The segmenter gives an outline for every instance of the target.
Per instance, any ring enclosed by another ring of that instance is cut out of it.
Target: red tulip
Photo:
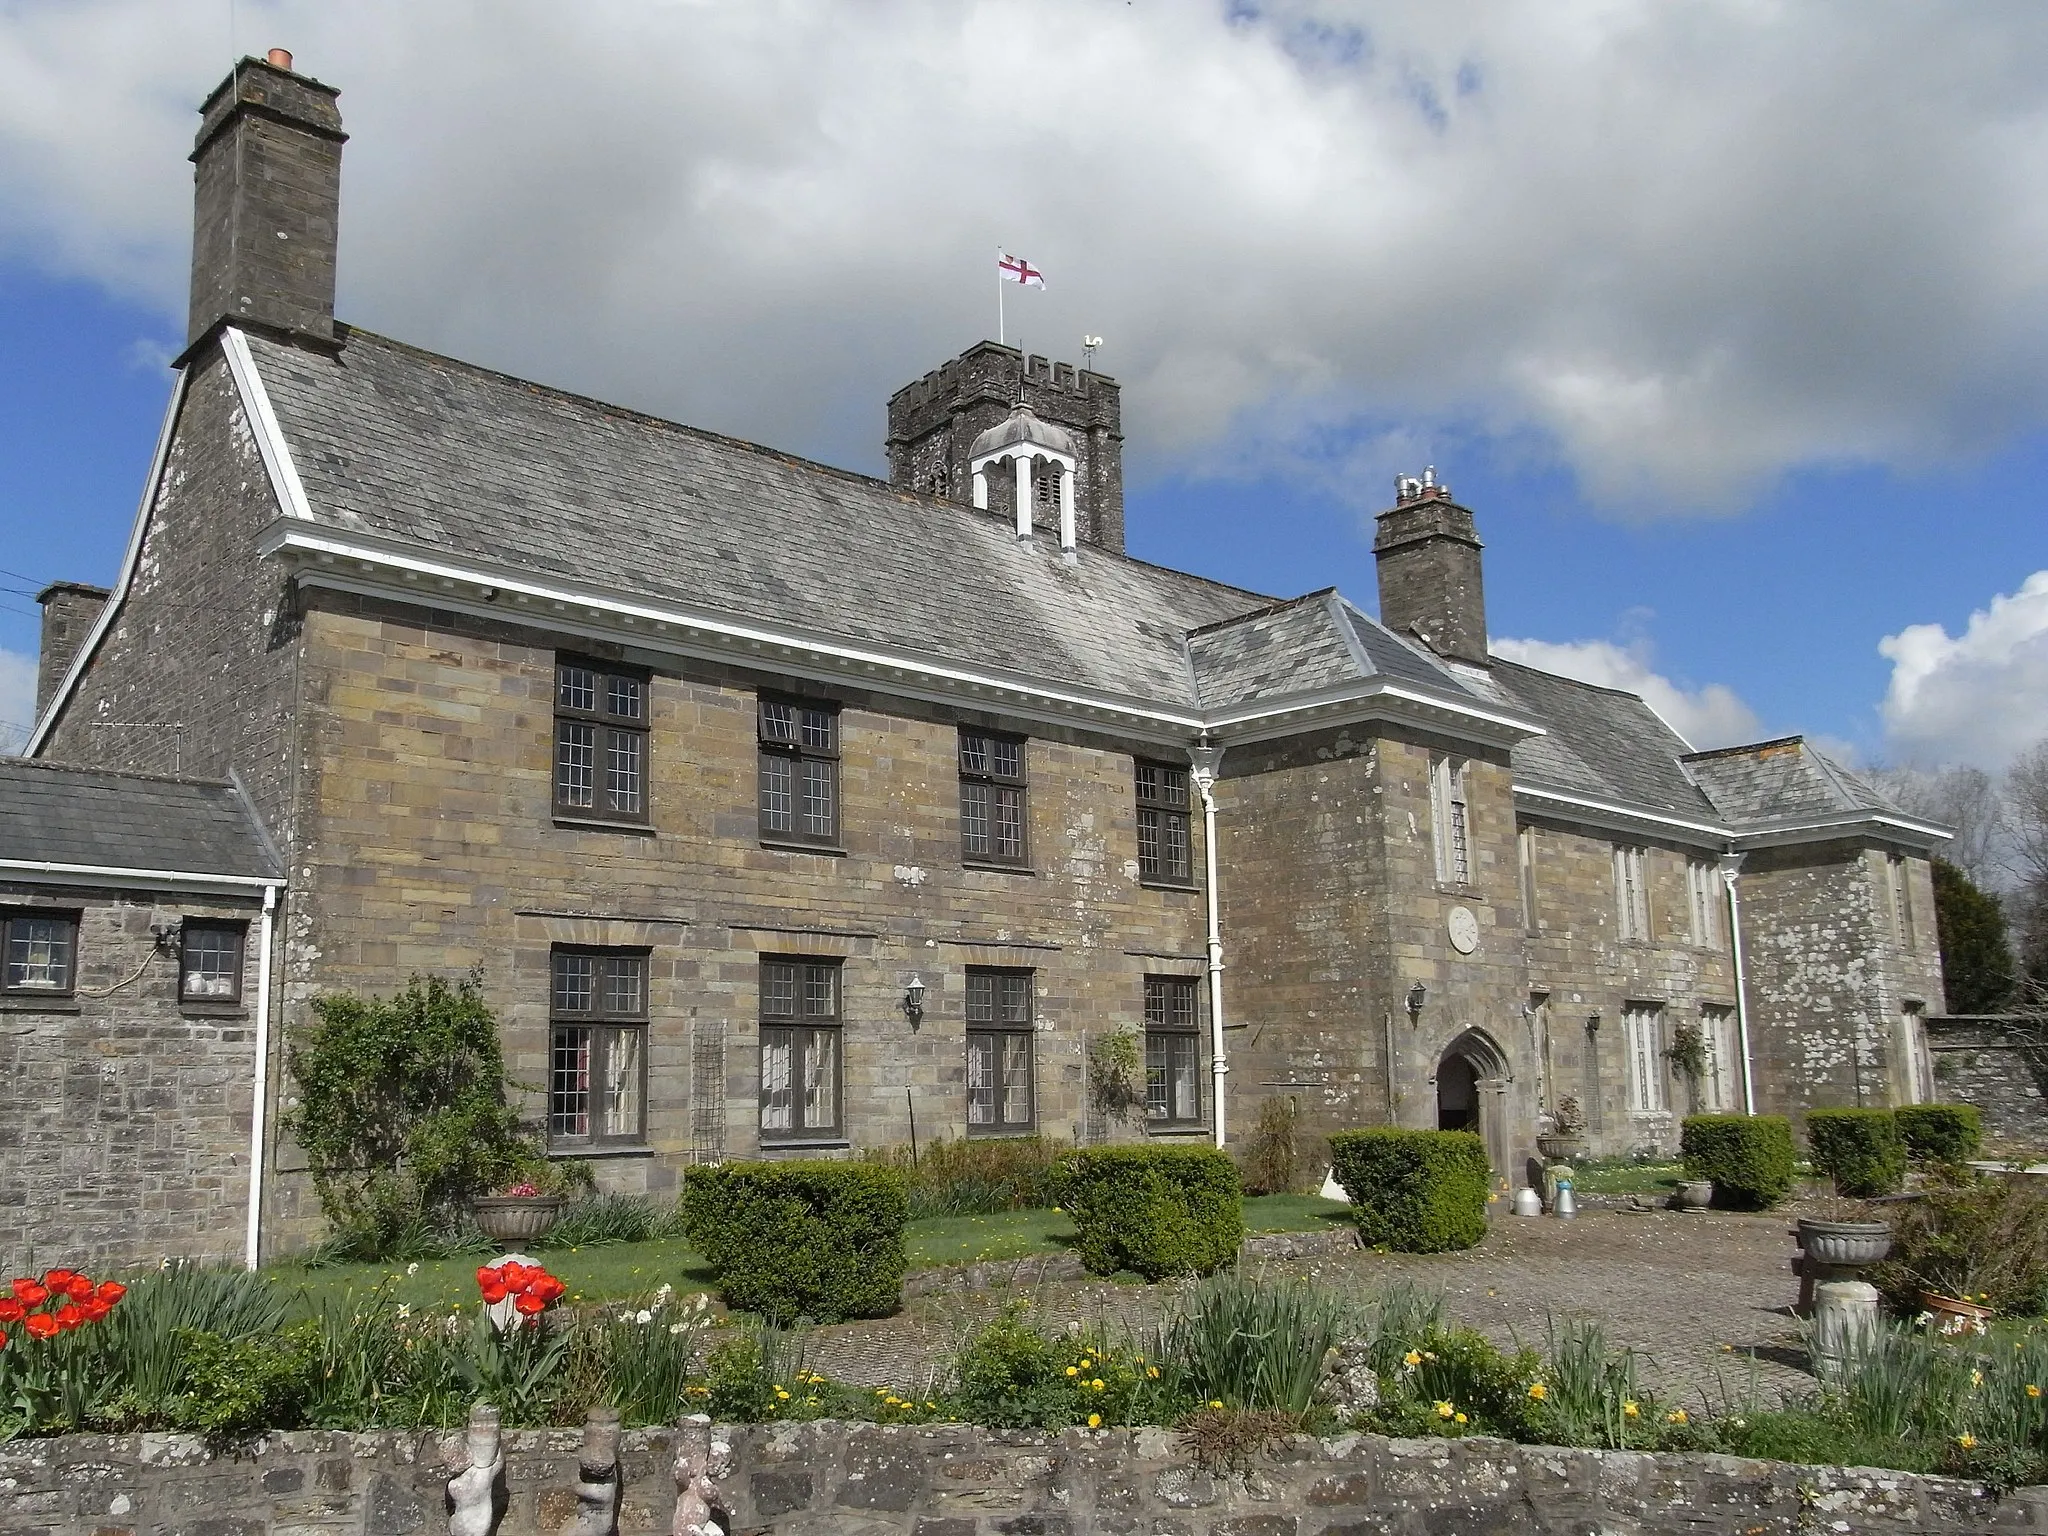
[[[26,1310],[20,1301],[10,1295],[0,1296],[0,1323],[19,1323],[25,1315]]]
[[[490,1284],[497,1277],[499,1272],[497,1267],[492,1265],[485,1265],[477,1268],[475,1272],[475,1279],[480,1287]]]
[[[128,1287],[116,1281],[106,1281],[99,1284],[96,1289],[97,1299],[110,1308],[124,1297]]]
[[[550,1274],[543,1274],[527,1286],[527,1294],[538,1298],[544,1303],[553,1302],[565,1293],[566,1287],[562,1281]]]
[[[500,1282],[493,1280],[483,1283],[480,1287],[482,1298],[486,1304],[495,1305],[504,1301],[508,1293],[507,1288]]]
[[[53,1291],[66,1291],[75,1274],[72,1270],[61,1268],[55,1268],[46,1272],[41,1279],[44,1286]]]
[[[23,1325],[32,1337],[45,1340],[54,1336],[59,1330],[59,1326],[55,1318],[47,1314],[38,1313],[29,1315]]]
[[[510,1261],[500,1266],[500,1273],[503,1282],[509,1290],[516,1292],[524,1289],[532,1273],[527,1266],[517,1261]]]
[[[545,1310],[547,1304],[544,1300],[529,1291],[518,1295],[515,1299],[514,1305],[518,1313],[527,1316],[535,1316]]]
[[[112,1310],[111,1304],[100,1301],[95,1295],[79,1303],[79,1308],[87,1321],[96,1322],[104,1319]]]
[[[66,1299],[55,1311],[54,1319],[60,1329],[70,1331],[80,1327],[86,1320],[85,1313],[74,1303]]]
[[[12,1290],[17,1300],[26,1307],[35,1307],[41,1305],[49,1296],[49,1289],[30,1278],[22,1277],[12,1280]]]
[[[66,1293],[75,1301],[82,1302],[95,1294],[94,1283],[85,1274],[74,1274],[65,1288]]]
[[[8,1335],[2,1330],[0,1330],[0,1349],[4,1349],[8,1340]]]

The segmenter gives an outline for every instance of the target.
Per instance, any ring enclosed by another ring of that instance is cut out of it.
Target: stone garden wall
[[[1709,1456],[1656,1456],[1521,1446],[1495,1440],[1398,1441],[1369,1436],[1285,1442],[1237,1477],[1196,1469],[1169,1431],[994,1432],[963,1426],[902,1427],[817,1423],[715,1430],[713,1453],[729,1452],[718,1490],[735,1536],[1086,1536],[1086,1532],[1173,1536],[1490,1536],[1510,1532],[1776,1536],[1798,1532],[1998,1533],[2048,1531],[2048,1489],[2027,1489],[1996,1500],[1969,1483],[1888,1472],[1803,1467]],[[276,1435],[234,1454],[212,1455],[189,1436],[78,1436],[0,1445],[0,1532],[8,1536],[406,1536],[447,1531],[447,1478],[468,1464],[460,1435],[306,1432]],[[577,1516],[578,1430],[506,1434],[498,1536],[532,1536],[569,1527]],[[675,1508],[672,1462],[680,1431],[628,1431],[619,1444],[620,1533],[668,1532]]]
[[[1987,1141],[2013,1149],[2048,1149],[2048,1106],[2022,1045],[2016,1021],[1990,1016],[1939,1016],[1926,1019],[1924,1026],[1938,1101],[1967,1103],[1979,1108]]]

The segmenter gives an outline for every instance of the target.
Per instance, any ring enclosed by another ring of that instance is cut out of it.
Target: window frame
[[[551,811],[556,820],[608,823],[639,827],[649,825],[652,677],[647,670],[569,653],[558,653],[554,662],[552,704]],[[564,799],[564,737],[567,729],[583,728],[591,731],[590,804],[584,806]],[[611,803],[610,762],[615,746],[626,739],[635,742],[638,806],[627,810]],[[572,669],[591,673],[593,704],[588,708],[564,702],[565,674]],[[614,681],[636,686],[640,713],[630,717],[609,709]]]
[[[1707,1049],[1708,1069],[1705,1080],[1709,1086],[1705,1113],[1737,1113],[1742,1101],[1742,1078],[1736,1009],[1727,1004],[1703,1003],[1699,1008],[1701,1033]]]
[[[1201,1129],[1207,1125],[1202,1077],[1202,991],[1199,977],[1148,973],[1143,979],[1145,1105],[1143,1123],[1147,1131],[1169,1132]],[[1168,1050],[1185,1041],[1192,1067],[1190,1078],[1191,1107],[1178,1104],[1174,1086],[1173,1062]],[[1155,1040],[1159,1047],[1159,1073],[1166,1113],[1154,1114]],[[1187,1007],[1184,1024],[1169,1002],[1169,995],[1185,992]]]
[[[77,909],[28,907],[0,910],[0,997],[70,1000],[76,995],[79,963],[81,914]],[[64,954],[65,980],[61,987],[17,983],[13,980],[15,925],[35,922],[54,922],[64,927]]]
[[[1136,818],[1140,884],[1190,890],[1197,888],[1194,874],[1192,816],[1194,794],[1190,767],[1147,758],[1134,758],[1132,779],[1137,809]],[[1161,860],[1162,839],[1177,828],[1186,867],[1184,873],[1173,873]],[[1180,797],[1178,804],[1165,792],[1177,781]],[[1155,788],[1148,794],[1146,774],[1160,775]],[[1152,852],[1148,864],[1147,845],[1148,816],[1150,821]]]
[[[567,1153],[641,1149],[648,1145],[648,1060],[651,1031],[651,951],[645,947],[556,944],[549,949],[548,1004],[549,1029],[546,1134],[548,1149]],[[635,1099],[638,1124],[628,1132],[599,1134],[604,1086],[610,1081],[612,1060],[621,1036],[637,1035]],[[558,1075],[563,1031],[588,1031],[589,1043],[581,1067],[584,1133],[558,1130]],[[562,961],[588,957],[598,962],[591,979],[591,1007],[579,1010],[562,1005]],[[622,961],[638,962],[637,1007],[621,1008],[612,1005],[605,966]]]
[[[846,1142],[845,1074],[845,1003],[843,962],[835,957],[766,953],[759,958],[757,995],[757,1135],[762,1147]],[[828,1034],[832,1041],[832,1120],[829,1125],[800,1124],[804,1101],[797,1087],[801,1065],[810,1058],[799,1050],[802,1035],[815,1037]],[[790,1126],[770,1128],[765,1122],[769,1111],[767,1066],[770,1033],[787,1036]],[[770,1014],[770,970],[785,967],[793,971],[792,1010],[789,1014]],[[832,976],[832,1010],[829,1016],[806,1012],[807,986],[812,971]]]
[[[1911,954],[1916,952],[1916,926],[1909,881],[1908,860],[1902,854],[1886,853],[1887,881],[1890,891],[1893,934],[1901,953]]]
[[[960,726],[956,746],[956,765],[960,787],[960,841],[963,864],[1011,869],[1029,869],[1031,862],[1028,738],[974,727]],[[969,787],[985,788],[988,797],[984,837],[989,846],[979,853],[969,847]],[[995,846],[1003,795],[1014,794],[1016,802],[1017,851],[1014,855],[1000,853]],[[995,771],[997,745],[1015,746],[1017,755],[1016,772],[1008,775]],[[968,766],[969,740],[982,741],[985,768],[977,770]]]
[[[840,704],[830,701],[762,691],[757,698],[757,833],[762,845],[843,851],[842,785],[843,733]],[[802,802],[808,764],[822,764],[828,769],[831,797],[829,830],[820,834],[802,830]],[[770,762],[787,763],[788,828],[771,827],[767,778]],[[805,711],[828,719],[832,738],[828,747],[804,742]],[[787,738],[769,734],[770,709],[791,709],[791,734]]]
[[[1630,1113],[1640,1115],[1669,1113],[1669,1096],[1665,1070],[1664,1041],[1664,1004],[1631,1000],[1623,1005],[1624,1034],[1628,1067],[1628,1097]]]
[[[1620,939],[1624,942],[1648,942],[1652,935],[1648,880],[1649,870],[1648,851],[1645,845],[1616,843],[1614,847],[1613,867]]]
[[[1439,884],[1465,888],[1472,884],[1472,829],[1468,786],[1469,760],[1447,753],[1432,753],[1430,764],[1430,791],[1436,875]]]
[[[1538,849],[1536,826],[1525,824],[1518,828],[1517,841],[1521,894],[1524,910],[1524,927],[1526,932],[1534,933],[1538,930],[1536,865]]]
[[[966,1134],[971,1138],[1035,1135],[1038,1124],[1036,1057],[1035,971],[1022,968],[970,966],[966,972]],[[1024,1042],[1026,1117],[1020,1121],[1002,1116],[1005,1086],[999,1079],[989,1084],[996,1118],[979,1126],[974,1122],[973,1054],[977,1038],[990,1041],[994,1050],[993,1063],[999,1075],[1007,1062],[1005,1045],[1021,1037]],[[1022,981],[1023,1019],[1004,1017],[1003,981]],[[990,1016],[985,1020],[975,1019],[975,989],[978,981],[990,983]]]
[[[209,918],[186,918],[180,923],[178,999],[181,1004],[206,1004],[235,1005],[242,1003],[248,926],[247,922]],[[202,994],[191,991],[191,944],[195,933],[232,935],[234,941],[231,990],[223,994]]]
[[[1718,865],[1715,860],[1687,857],[1688,894],[1691,923],[1691,941],[1697,947],[1718,951],[1723,947],[1718,897],[1720,883]]]

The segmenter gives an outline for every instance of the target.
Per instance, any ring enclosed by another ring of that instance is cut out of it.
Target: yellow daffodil
[[[1974,1388],[1983,1385],[1983,1375],[1980,1369],[1973,1369],[1971,1376],[1971,1386]]]
[[[1090,1382],[1091,1389],[1097,1392],[1105,1390],[1105,1381],[1099,1377]]]
[[[1675,1409],[1667,1415],[1667,1422],[1681,1425],[1689,1422],[1688,1415],[1684,1409]]]
[[[1410,1367],[1419,1366],[1422,1358],[1420,1354],[1412,1350],[1403,1356],[1403,1363]]]
[[[1065,1369],[1065,1374],[1070,1378],[1078,1376],[1079,1372],[1078,1367],[1071,1366]]]
[[[1966,1450],[1974,1449],[1977,1442],[1972,1434],[1965,1432],[1957,1437],[1957,1445]]]
[[[1454,1421],[1461,1425],[1468,1423],[1467,1415],[1461,1411],[1454,1414]]]
[[[788,1401],[790,1397],[790,1392],[778,1388],[776,1391],[776,1396],[779,1401]]]
[[[1435,1405],[1435,1411],[1440,1418],[1448,1420],[1453,1417],[1455,1410],[1453,1404],[1447,1401],[1439,1400]]]
[[[1100,1427],[1102,1421],[1100,1413],[1091,1413],[1088,1418],[1087,1423],[1089,1428],[1095,1428]]]
[[[1531,1384],[1527,1393],[1531,1399],[1537,1401],[1544,1401],[1548,1394],[1547,1386],[1540,1381]]]
[[[1159,1376],[1159,1369],[1155,1366],[1149,1366],[1147,1369],[1147,1375],[1148,1379],[1157,1379]]]
[[[1211,1399],[1208,1404],[1209,1409],[1220,1410],[1224,1407],[1222,1400],[1218,1399]]]
[[[2030,1398],[2039,1398],[2041,1395],[2041,1388],[2036,1384],[2030,1383],[2025,1386],[2025,1394]]]
[[[1637,1402],[1630,1400],[1624,1402],[1623,1407],[1624,1416],[1630,1419],[1636,1419],[1639,1415],[1639,1406]]]

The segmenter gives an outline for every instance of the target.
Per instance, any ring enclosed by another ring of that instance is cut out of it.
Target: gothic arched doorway
[[[1481,1137],[1496,1177],[1505,1176],[1510,1168],[1505,1091],[1512,1077],[1507,1060],[1497,1043],[1482,1030],[1470,1030],[1453,1041],[1440,1058],[1435,1075],[1438,1129],[1471,1131]]]

